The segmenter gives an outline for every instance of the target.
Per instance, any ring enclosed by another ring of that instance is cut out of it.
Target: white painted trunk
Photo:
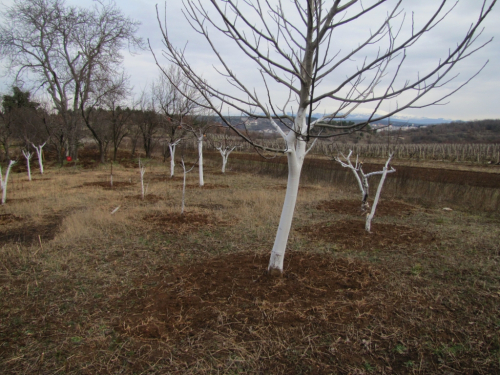
[[[386,178],[388,171],[388,165],[390,161],[392,156],[390,156],[383,169],[383,171],[381,179],[379,183],[373,204],[371,211],[367,216],[366,219],[365,225],[365,229],[367,232],[371,232],[371,222],[375,214],[377,205],[381,194],[382,188]]]
[[[203,135],[199,137],[198,138],[198,145],[199,165],[199,184],[200,186],[204,186],[203,169]]]
[[[144,198],[145,193],[144,188],[143,174],[141,170],[141,195],[143,200]]]
[[[6,172],[5,179],[4,178],[1,185],[2,189],[2,200],[1,204],[3,205],[6,203],[7,189],[7,185],[10,172],[11,169],[14,164],[16,164],[16,162],[12,160],[11,160],[8,167]],[[1,175],[1,171],[0,169],[0,173]]]
[[[32,144],[35,149],[36,150],[39,163],[40,171],[40,172],[42,176],[44,172],[43,163],[43,156],[42,152],[44,145],[45,147],[46,141],[45,143],[37,147],[32,142]]]
[[[170,176],[171,178],[174,177],[175,161],[175,154],[176,144],[169,144],[170,156],[171,157],[170,164]]]
[[[30,152],[26,152],[23,150],[22,152],[26,159],[27,166],[28,180],[31,181],[32,181],[30,166],[30,162],[32,155]]]
[[[222,158],[223,163],[222,164],[222,172],[224,175],[225,171],[225,170],[227,162],[228,157],[227,155],[223,155]]]
[[[183,174],[183,186],[182,195],[181,212],[181,216],[184,212],[185,202],[185,196],[186,178],[186,170],[184,160],[182,160]]]
[[[288,177],[287,188],[285,198],[278,228],[268,267],[268,271],[272,274],[281,274],[283,271],[283,262],[294,213],[298,194],[301,171],[306,151],[306,142],[299,140],[295,141],[295,135],[289,133],[287,141],[288,147],[290,151],[287,153],[288,163]]]

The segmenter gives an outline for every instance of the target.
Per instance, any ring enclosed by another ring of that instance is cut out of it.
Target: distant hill
[[[401,127],[406,131],[401,131],[397,130],[389,132],[383,132],[375,133],[368,129],[338,138],[339,141],[349,143],[375,143],[386,142],[388,137],[397,137],[399,142],[408,143],[500,143],[500,120],[458,121],[428,126],[420,124],[390,119],[390,122],[393,127]],[[235,116],[231,118],[231,121],[237,128],[255,132],[263,132],[277,136],[268,119],[261,119],[255,120]],[[291,123],[285,119],[283,123],[279,123],[280,127],[286,132]],[[377,122],[377,124],[389,124],[389,120]],[[348,120],[355,122],[362,122],[362,118]],[[412,125],[411,130],[406,130]]]

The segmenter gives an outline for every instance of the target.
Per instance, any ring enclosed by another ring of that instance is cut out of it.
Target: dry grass
[[[28,183],[24,175],[12,174],[7,204],[0,209],[0,261],[0,372],[7,374],[59,373],[78,374],[220,374],[253,373],[426,374],[491,374],[500,372],[500,250],[499,216],[442,211],[440,207],[413,207],[410,214],[375,217],[374,224],[411,229],[411,233],[423,233],[419,241],[399,241],[386,232],[379,245],[360,244],[347,227],[341,244],[325,235],[338,223],[360,220],[358,216],[317,209],[321,202],[345,199],[359,199],[358,195],[322,184],[305,184],[300,193],[287,255],[287,272],[283,278],[266,278],[264,271],[279,219],[286,180],[248,174],[220,175],[218,163],[208,161],[205,178],[214,188],[189,188],[186,193],[187,218],[179,218],[182,179],[168,179],[168,166],[151,162],[144,177],[149,190],[145,200],[140,200],[139,170],[116,166],[113,181],[128,183],[111,189],[90,184],[109,181],[107,167],[81,171],[70,168],[48,169],[44,178]],[[197,185],[197,173],[188,174],[188,184]],[[310,228],[324,227],[320,237]]]

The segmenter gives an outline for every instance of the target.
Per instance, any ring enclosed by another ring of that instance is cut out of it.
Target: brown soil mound
[[[332,200],[330,201],[322,201],[316,208],[319,210],[330,211],[341,214],[356,215],[366,215],[361,210],[361,201],[353,200]],[[379,201],[376,211],[376,216],[395,216],[410,215],[416,208],[410,205],[403,203],[391,201]]]
[[[175,213],[163,214],[153,214],[145,216],[143,219],[148,222],[152,223],[165,232],[174,233],[181,233],[195,231],[202,227],[208,227],[222,224],[215,218],[207,214],[186,212],[183,214]]]
[[[204,186],[200,186],[199,184],[186,184],[186,189],[202,189],[206,190],[221,189],[229,188],[229,185],[219,184],[213,184],[207,183],[209,184],[204,184]],[[178,189],[182,189],[183,187],[183,185],[178,185],[177,187]]]
[[[221,210],[225,208],[225,206],[221,204],[207,203],[209,204],[200,204],[194,205],[197,207],[209,210]]]
[[[296,229],[297,232],[307,235],[311,239],[335,243],[341,245],[345,248],[371,250],[395,246],[416,244],[421,243],[423,244],[435,241],[435,237],[431,234],[420,229],[402,226],[372,222],[371,227],[371,233],[366,232],[364,228],[366,222],[358,220],[350,220],[348,221],[326,222],[303,227]]]
[[[0,215],[0,225],[4,225],[9,224],[15,222],[23,221],[23,218],[18,217],[12,214],[4,214]]]
[[[177,181],[182,181],[183,179],[183,177],[179,176],[170,177],[170,172],[162,174],[146,175],[148,181],[154,182],[158,182]]]
[[[381,272],[357,260],[336,259],[326,256],[304,254],[288,255],[284,277],[271,277],[265,271],[269,255],[241,254],[224,256],[176,270],[173,274],[159,281],[157,286],[146,293],[134,306],[133,311],[123,316],[117,324],[118,329],[131,335],[147,338],[163,338],[220,329],[221,318],[233,330],[235,335],[241,339],[249,338],[252,325],[272,325],[274,329],[283,326],[288,328],[314,321],[318,324],[329,322],[348,324],[355,319],[352,301],[362,299],[371,287],[378,284],[381,278]],[[148,283],[154,280],[142,280],[140,284]],[[122,302],[127,304],[128,296]],[[345,300],[351,301],[347,306]]]
[[[266,189],[271,190],[285,190],[287,189],[287,185],[272,185],[267,187],[266,188]],[[299,191],[307,191],[318,190],[318,188],[313,186],[299,186]]]
[[[164,199],[164,198],[161,197],[153,194],[147,194],[144,196],[144,200],[142,197],[142,194],[137,194],[139,195],[126,196],[125,198],[129,200],[143,201],[144,202],[155,203]]]
[[[45,216],[41,225],[28,220],[24,220],[17,218],[9,222],[2,224],[12,224],[15,222],[22,221],[22,224],[12,225],[0,229],[0,245],[11,243],[19,243],[28,244],[28,245],[41,240],[52,240],[55,236],[62,222],[63,216],[57,215]]]
[[[123,181],[121,182],[113,182],[113,186],[110,186],[110,182],[108,181],[101,181],[97,182],[87,182],[82,185],[85,186],[92,186],[101,187],[105,189],[112,190],[123,188],[135,185],[135,183]]]

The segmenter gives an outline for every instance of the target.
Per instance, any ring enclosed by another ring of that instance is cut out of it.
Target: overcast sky
[[[434,99],[449,92],[471,76],[489,59],[488,65],[474,80],[449,99],[450,104],[415,110],[407,110],[402,114],[409,116],[467,120],[472,119],[500,118],[500,18],[500,5],[496,7],[484,24],[485,30],[479,42],[484,42],[490,38],[495,38],[490,44],[459,64],[454,73],[461,73],[449,86],[433,93],[430,99]],[[435,66],[440,57],[445,57],[447,49],[454,47],[459,42],[470,25],[478,16],[481,0],[460,0],[457,6],[441,25],[434,30],[418,44],[408,51],[407,64],[403,72],[406,76],[413,78]],[[171,37],[175,45],[181,47],[187,43],[187,56],[195,68],[215,87],[227,87],[223,80],[211,69],[212,65],[218,65],[210,49],[191,28],[182,15],[180,0],[169,0],[167,4],[166,16]],[[124,14],[141,22],[139,33],[145,40],[149,39],[161,63],[167,64],[166,60],[161,56],[162,40],[156,16],[156,0],[118,0],[117,4]],[[134,56],[125,51],[124,66],[136,93],[140,91],[159,75],[152,53],[148,50]],[[388,1],[388,6],[377,14],[366,17],[360,22],[335,34],[332,40],[332,50],[345,52],[357,45],[370,31],[375,29],[394,1]],[[232,67],[248,85],[253,85],[258,92],[263,86],[259,73],[232,44],[224,39],[216,39],[217,48],[222,52]],[[408,0],[403,7],[409,16],[414,11],[416,24],[423,21],[437,5],[438,0],[412,1]],[[0,92],[7,92],[13,79],[3,74],[0,78]],[[66,4],[87,7],[92,6],[93,0],[66,0]],[[348,69],[335,71],[330,79],[332,84],[345,77]],[[279,101],[286,97],[286,92],[278,87],[273,87],[272,94]],[[390,111],[397,107],[395,103],[387,103],[381,111]],[[317,111],[329,111],[329,103],[323,102]],[[352,69],[360,65],[363,61],[360,57],[352,62]],[[160,2],[158,6],[163,15],[165,3]],[[0,0],[5,5],[11,4],[12,0]],[[362,2],[365,6],[371,2],[366,0]],[[359,113],[367,109],[360,108]]]

